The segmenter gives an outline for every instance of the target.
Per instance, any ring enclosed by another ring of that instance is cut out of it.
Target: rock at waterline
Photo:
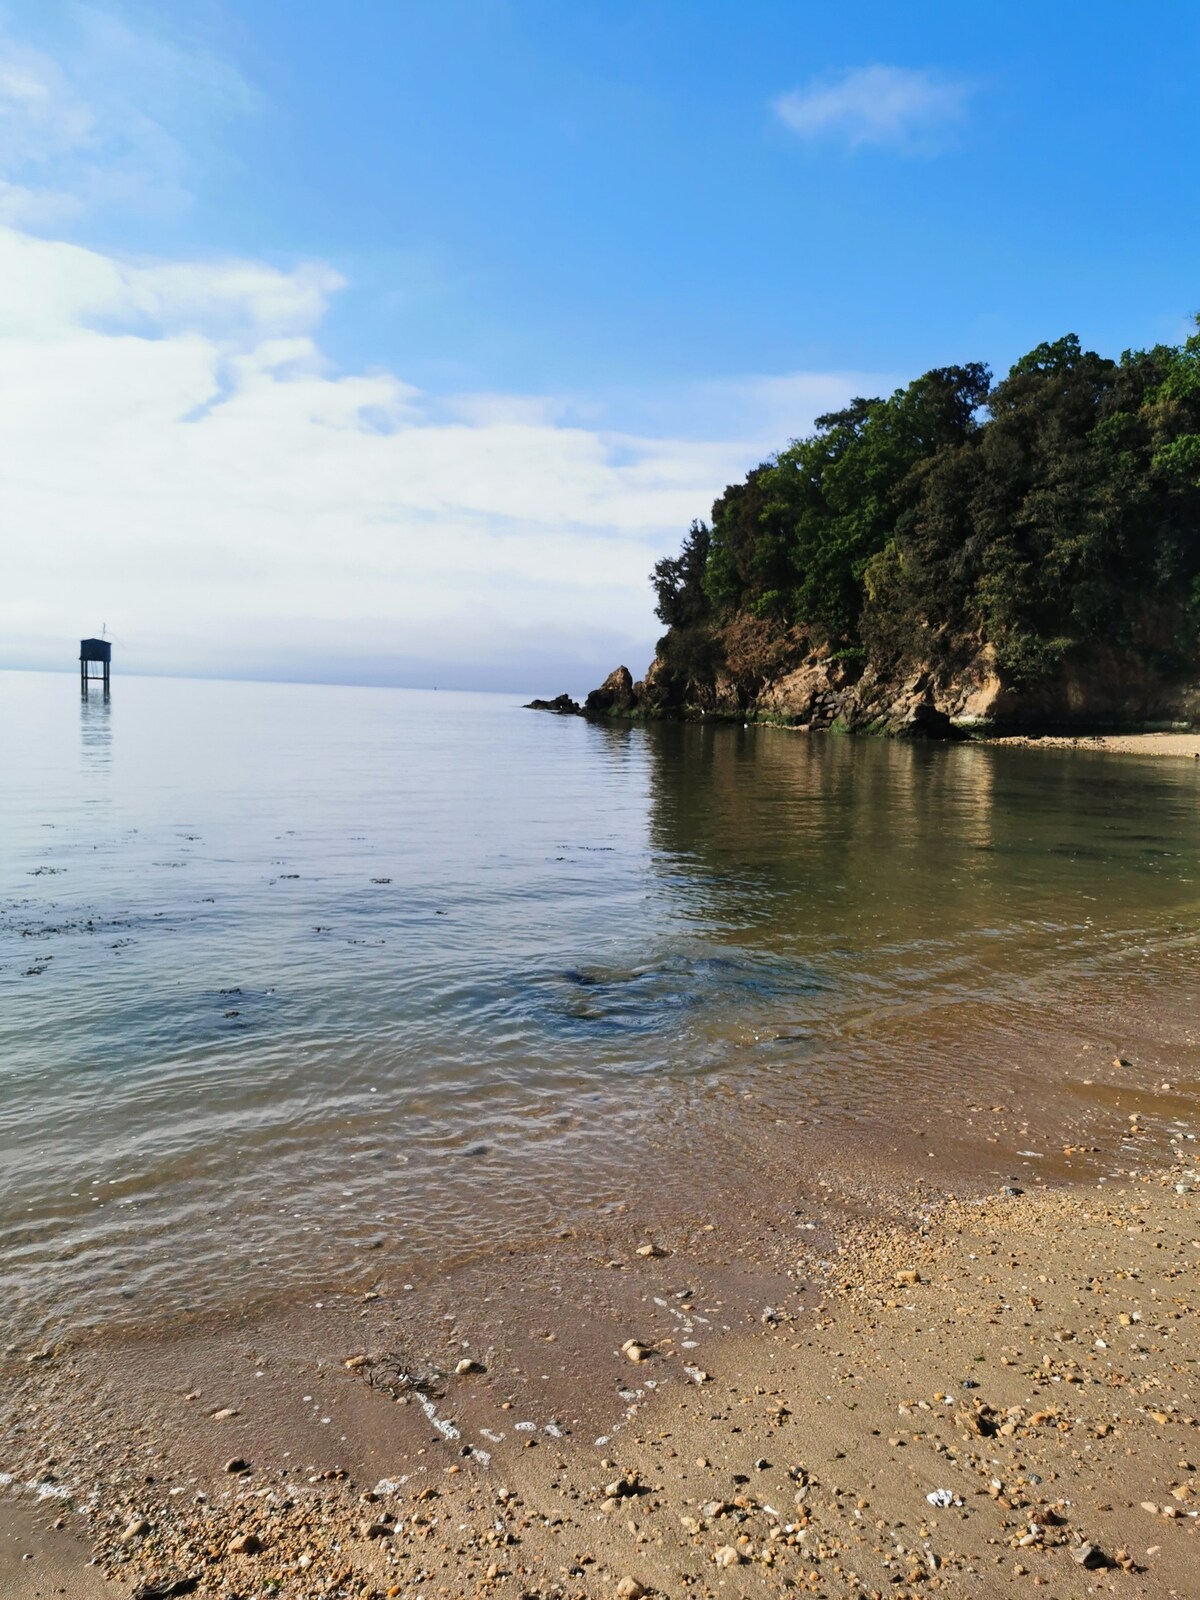
[[[550,700],[536,698],[526,704],[523,708],[549,712],[561,715],[581,715],[581,706],[567,694],[563,693]]]
[[[614,670],[600,687],[590,692],[585,702],[584,713],[590,716],[600,716],[632,711],[637,706],[637,697],[632,675],[627,667],[621,666]]]

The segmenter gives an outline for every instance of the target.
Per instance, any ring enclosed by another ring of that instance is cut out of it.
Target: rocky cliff
[[[582,710],[589,717],[759,720],[815,731],[825,729],[948,738],[1004,729],[1051,729],[1179,725],[1200,726],[1200,671],[1163,670],[1152,650],[1096,644],[1068,655],[1052,678],[1032,684],[1017,684],[997,667],[994,648],[988,643],[965,644],[952,654],[885,672],[849,653],[818,646],[799,629],[781,633],[743,619],[712,639],[707,670],[690,672],[671,660],[670,637],[640,682],[622,665],[588,696]]]

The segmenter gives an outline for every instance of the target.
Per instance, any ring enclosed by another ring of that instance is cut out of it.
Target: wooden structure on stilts
[[[106,639],[89,638],[81,640],[80,652],[81,686],[81,694],[87,697],[90,681],[103,681],[103,694],[107,697],[110,691],[111,642]],[[90,671],[92,664],[100,665],[103,671],[96,673]]]

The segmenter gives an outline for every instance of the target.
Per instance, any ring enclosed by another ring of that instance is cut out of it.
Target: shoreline
[[[0,1590],[16,1600],[171,1592],[162,1586],[195,1579],[197,1595],[617,1595],[624,1579],[650,1593],[719,1597],[791,1586],[813,1595],[1010,1594],[1026,1584],[1073,1597],[1119,1581],[1119,1594],[1183,1596],[1196,1550],[1196,1239],[1194,1082],[1164,1092],[1144,1075],[1105,1110],[1098,1174],[1031,1187],[932,1182],[911,1158],[875,1175],[873,1200],[846,1206],[828,1233],[795,1212],[806,1192],[774,1182],[748,1216],[753,1194],[715,1198],[690,1231],[653,1227],[635,1211],[548,1279],[517,1256],[456,1284],[436,1366],[397,1345],[393,1322],[372,1292],[287,1322],[235,1317],[179,1338],[131,1339],[101,1360],[82,1347],[25,1370],[21,1393],[29,1469],[45,1497],[1,1488]],[[1079,1565],[1071,1556],[1085,1544],[1119,1566]],[[108,1584],[85,1561],[94,1539]],[[953,1498],[943,1510],[924,1497],[944,1487]],[[627,1339],[644,1341],[642,1360],[621,1349]],[[486,1342],[487,1328],[506,1330],[507,1345]]]
[[[1184,757],[1200,761],[1200,732],[1160,727],[1126,731],[989,731],[986,724],[970,725],[952,722],[950,736],[922,737],[922,742],[1082,750],[1160,757]],[[817,726],[750,709],[738,712],[691,710],[676,715],[638,709],[589,713],[564,694],[553,701],[535,700],[522,707],[555,715],[580,717],[596,726],[623,725],[666,721],[697,726],[767,728],[798,734],[840,733],[858,737],[879,737],[879,729],[847,729],[835,724]]]
[[[979,741],[997,747],[1011,746],[1100,751],[1106,753],[1152,757],[1186,758],[1200,761],[1200,733],[1173,731],[1149,731],[1128,733],[1018,734],[991,735]]]

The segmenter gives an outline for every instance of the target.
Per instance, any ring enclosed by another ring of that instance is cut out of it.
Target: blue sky
[[[296,673],[283,642],[298,624],[311,627],[322,676],[577,689],[621,653],[640,671],[657,634],[644,573],[726,482],[841,398],[951,360],[983,359],[1000,369],[1035,342],[1070,330],[1104,351],[1180,337],[1199,302],[1200,10],[1188,6],[696,3],[256,0],[82,5],[0,4],[0,214],[37,306],[8,293],[16,372],[40,371],[47,428],[20,436],[21,453],[82,448],[89,469],[68,491],[35,468],[7,515],[37,529],[38,555],[4,602],[2,660],[48,662],[89,605],[121,616],[133,661],[149,670]],[[79,500],[102,507],[99,560],[58,603],[49,579],[77,554]],[[72,359],[85,365],[95,407],[55,407],[55,384],[74,390]],[[56,351],[49,374],[25,346],[32,318]],[[289,449],[302,478],[322,462],[320,484],[289,485]],[[112,450],[113,407],[129,422]],[[205,566],[214,547],[230,582]]]

